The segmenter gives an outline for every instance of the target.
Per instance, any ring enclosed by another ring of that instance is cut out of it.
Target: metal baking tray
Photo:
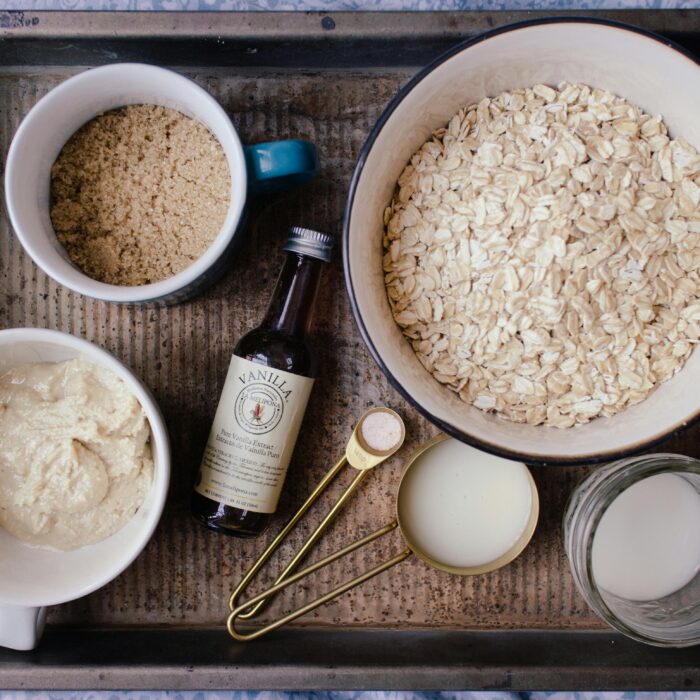
[[[247,143],[291,136],[316,142],[322,157],[321,179],[302,189],[253,202],[242,247],[229,275],[197,300],[169,308],[134,308],[99,302],[73,294],[42,274],[25,254],[9,228],[4,203],[0,207],[0,327],[31,326],[57,328],[86,338],[122,358],[153,390],[165,414],[173,442],[173,481],[166,511],[155,537],[135,564],[116,581],[88,597],[50,610],[49,629],[39,649],[30,653],[0,651],[0,688],[285,688],[700,689],[700,648],[677,651],[648,648],[608,631],[588,609],[574,587],[560,540],[560,520],[565,498],[587,468],[534,468],[542,503],[541,519],[531,546],[515,563],[497,572],[474,578],[451,577],[411,560],[370,581],[286,629],[248,646],[231,641],[223,628],[228,592],[265,543],[340,453],[356,419],[369,406],[386,402],[405,416],[409,439],[398,455],[372,474],[319,545],[319,557],[389,521],[402,462],[416,445],[437,432],[405,404],[372,361],[355,327],[344,288],[339,255],[325,276],[315,331],[320,370],[275,527],[256,541],[239,541],[207,532],[189,518],[189,492],[235,340],[258,322],[283,256],[279,250],[287,225],[298,224],[339,232],[347,186],[365,136],[387,102],[416,70],[458,41],[501,24],[543,16],[533,12],[397,13],[162,13],[0,12],[0,173],[15,127],[38,98],[66,77],[89,66],[119,61],[145,61],[176,68],[197,81],[222,103]],[[276,613],[368,567],[399,547],[398,533],[315,575],[300,591],[283,593],[267,615]],[[658,31],[693,50],[700,50],[700,11],[589,12]],[[700,457],[700,426],[656,449]],[[279,554],[282,561],[302,541],[323,507],[320,503]],[[344,486],[348,476],[335,484],[322,503],[330,503]],[[271,584],[273,573],[265,573],[258,585]]]

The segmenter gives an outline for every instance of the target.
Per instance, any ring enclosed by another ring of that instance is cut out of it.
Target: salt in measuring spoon
[[[396,452],[405,441],[405,427],[400,415],[386,407],[375,407],[365,412],[357,423],[349,440],[343,456],[318,484],[306,500],[251,567],[231,594],[229,601],[229,610],[234,611],[240,596],[272,554],[345,465],[349,464],[359,472],[338,500],[277,578],[274,585],[278,585],[287,579],[300,563],[372,469],[380,464]],[[248,609],[238,614],[238,618],[249,619],[257,615],[270,600],[274,593],[259,600]]]

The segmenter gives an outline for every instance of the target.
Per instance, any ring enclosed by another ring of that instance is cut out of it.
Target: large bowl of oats
[[[417,75],[389,105],[370,134],[354,173],[344,224],[344,264],[351,304],[365,342],[393,385],[426,417],[450,434],[487,451],[533,463],[560,464],[604,461],[643,450],[680,430],[700,417],[700,277],[700,68],[696,59],[660,37],[613,22],[552,20],[509,25],[459,45]]]

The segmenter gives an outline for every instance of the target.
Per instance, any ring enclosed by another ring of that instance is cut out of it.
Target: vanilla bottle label
[[[202,461],[195,488],[198,493],[214,501],[244,510],[265,513],[275,512],[288,467],[314,380],[309,378],[264,366],[234,355],[231,362]]]

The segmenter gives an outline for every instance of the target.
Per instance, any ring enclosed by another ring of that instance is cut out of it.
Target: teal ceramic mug
[[[157,66],[123,63],[94,68],[69,78],[38,101],[19,126],[8,153],[5,176],[5,189],[8,212],[14,229],[27,253],[44,272],[61,284],[81,294],[108,301],[131,303],[176,303],[197,294],[217,279],[231,265],[248,197],[306,183],[319,173],[319,158],[314,144],[301,140],[287,140],[244,146],[226,112],[212,96],[188,78]],[[215,136],[223,148],[231,175],[231,194],[229,207],[223,226],[208,250],[185,270],[163,281],[139,286],[110,285],[90,278],[74,265],[57,239],[49,217],[51,167],[68,139],[84,124],[102,112],[130,104],[157,104],[175,109],[203,123]]]

